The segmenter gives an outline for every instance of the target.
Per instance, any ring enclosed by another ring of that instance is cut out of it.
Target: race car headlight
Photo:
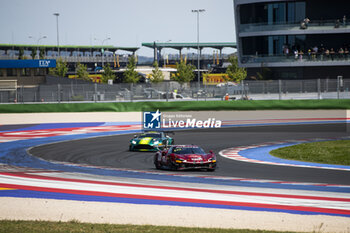
[[[134,141],[131,141],[132,144],[136,144],[136,141],[132,140]]]
[[[207,161],[215,163],[216,161],[216,159],[212,157],[213,158],[211,158]]]
[[[156,140],[157,141],[152,142],[155,144],[159,144],[160,142]]]

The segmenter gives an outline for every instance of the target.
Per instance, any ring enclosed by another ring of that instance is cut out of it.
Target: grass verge
[[[330,99],[326,100],[256,100],[246,101],[242,100],[232,101],[187,101],[165,102],[125,102],[103,103],[56,103],[34,104],[0,104],[0,113],[18,113],[51,112],[129,112],[154,111],[158,109],[161,111],[209,111],[232,110],[279,110],[312,109],[350,109],[350,99]]]
[[[13,233],[61,233],[63,232],[68,233],[88,233],[92,232],[95,233],[118,232],[131,232],[136,233],[147,232],[158,233],[156,232],[177,233],[259,233],[274,233],[278,231],[247,230],[243,229],[239,230],[233,229],[203,228],[195,228],[163,226],[139,225],[127,225],[105,224],[99,224],[81,223],[75,220],[68,222],[59,222],[37,221],[20,221],[0,220],[0,232]]]
[[[277,149],[270,152],[271,155],[285,159],[311,162],[327,164],[346,165],[350,165],[350,140],[339,140],[335,141],[316,142],[301,144],[296,145]]]

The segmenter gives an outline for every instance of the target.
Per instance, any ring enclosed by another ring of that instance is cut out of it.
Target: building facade
[[[234,0],[234,6],[239,65],[248,69],[248,78],[283,79],[337,78],[337,76],[350,77],[350,0],[287,0],[283,1],[273,0]]]

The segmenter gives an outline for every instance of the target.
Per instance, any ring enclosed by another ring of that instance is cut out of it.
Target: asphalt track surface
[[[176,144],[196,144],[208,151],[213,150],[216,154],[220,151],[227,148],[238,146],[248,146],[254,144],[284,140],[303,139],[324,139],[341,137],[349,135],[346,124],[314,124],[310,125],[293,125],[273,126],[243,127],[212,129],[205,129],[176,131],[174,135],[169,135],[174,138]],[[63,161],[84,164],[141,170],[155,171],[153,160],[154,152],[132,152],[128,151],[129,141],[133,135],[119,135],[93,138],[63,142],[45,145],[33,148],[29,152],[33,155],[48,160]],[[246,178],[251,179],[261,179],[278,180],[296,182],[307,182],[350,185],[350,171],[345,171],[311,168],[305,168],[259,164],[231,160],[217,155],[218,166],[215,172],[197,171],[178,171],[179,174],[195,174]]]

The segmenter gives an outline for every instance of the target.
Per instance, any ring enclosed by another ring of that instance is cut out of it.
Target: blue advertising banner
[[[54,59],[36,59],[34,60],[0,60],[0,68],[55,68],[56,66],[56,60]]]

